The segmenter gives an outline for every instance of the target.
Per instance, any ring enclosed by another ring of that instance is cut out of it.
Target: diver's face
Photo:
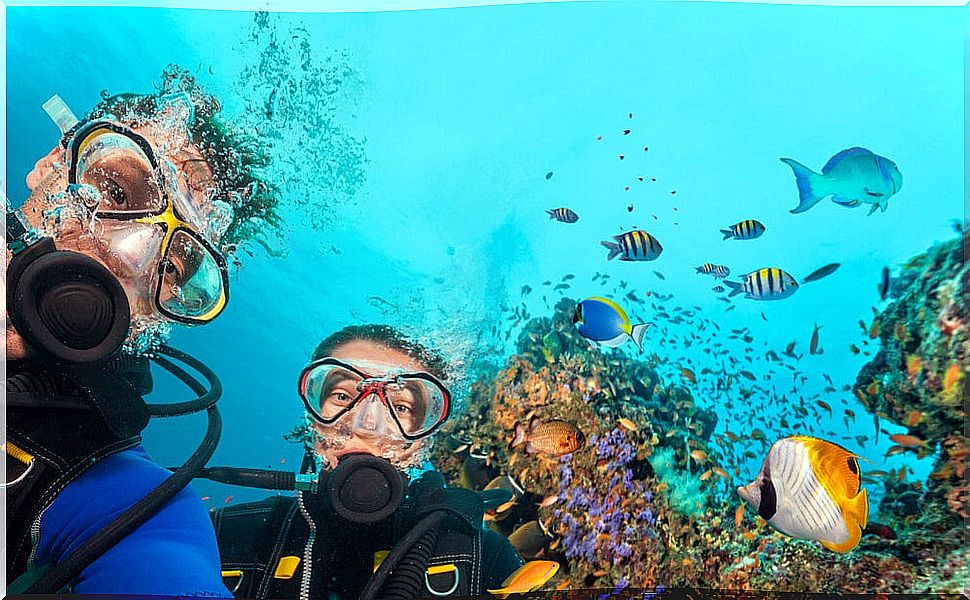
[[[151,327],[164,321],[154,305],[149,278],[155,266],[159,251],[157,240],[144,239],[145,226],[131,222],[99,220],[75,198],[65,192],[68,187],[66,151],[58,144],[48,155],[38,160],[26,179],[30,194],[20,210],[35,229],[53,237],[59,250],[75,251],[90,256],[105,265],[118,278],[128,297],[134,329]],[[209,193],[214,186],[213,172],[198,148],[181,133],[181,139],[172,139],[178,136],[152,122],[132,125],[130,129],[147,140],[175,169],[177,184],[182,194],[186,222],[200,230],[204,226],[202,222],[212,210]],[[30,350],[5,316],[7,358],[16,359],[30,354]],[[0,293],[5,294],[6,272]],[[5,268],[12,256],[8,249]],[[167,154],[161,154],[161,149],[168,149]]]
[[[361,402],[332,425],[312,422],[314,433],[314,450],[326,468],[333,468],[341,456],[353,453],[364,453],[387,459],[399,468],[418,466],[422,458],[421,452],[424,440],[408,441],[382,433],[387,431],[392,424],[386,422],[387,427],[366,428],[366,421],[373,419],[390,419],[385,408],[375,396]],[[410,356],[398,350],[368,340],[353,340],[337,347],[329,355],[353,365],[358,366],[369,375],[377,377],[384,375],[387,370],[376,369],[371,365],[383,365],[402,369],[408,372],[427,371],[427,367]],[[365,420],[365,427],[350,427],[356,421]],[[347,390],[348,395],[354,390]]]

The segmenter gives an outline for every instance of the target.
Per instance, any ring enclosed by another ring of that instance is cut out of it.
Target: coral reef
[[[970,452],[970,439],[967,435],[967,371],[970,366],[970,296],[967,291],[970,273],[966,260],[966,250],[970,241],[964,228],[962,237],[938,245],[911,260],[893,282],[891,289],[893,300],[877,318],[880,324],[880,351],[861,371],[855,385],[856,394],[870,410],[880,417],[907,428],[907,433],[923,442],[915,447],[898,448],[923,458],[933,455],[933,471],[925,485],[888,484],[880,509],[884,516],[903,531],[901,537],[919,561],[933,563],[966,547],[966,519],[970,517],[967,463]]]
[[[446,443],[436,445],[434,461],[452,484],[478,489],[507,484],[494,478],[506,475],[515,481],[515,500],[487,515],[488,527],[506,536],[537,520],[543,533],[526,557],[560,561],[562,569],[544,588],[548,591],[576,589],[674,588],[871,593],[963,592],[970,567],[962,535],[966,509],[965,371],[970,350],[965,283],[968,276],[960,240],[936,247],[910,263],[893,285],[893,300],[879,316],[882,349],[858,376],[855,395],[879,418],[906,425],[918,440],[900,447],[927,457],[937,448],[936,469],[929,482],[907,482],[902,474],[885,478],[886,493],[878,515],[898,533],[898,540],[866,535],[854,551],[843,555],[824,550],[818,543],[785,537],[740,503],[735,490],[737,470],[724,450],[715,411],[697,404],[689,387],[665,381],[658,373],[659,356],[636,360],[616,351],[595,349],[579,335],[571,321],[575,300],[561,299],[550,318],[535,316],[524,322],[513,357],[471,385],[467,410],[446,426]],[[508,448],[514,424],[537,419],[564,419],[586,434],[586,446],[559,458]],[[768,442],[760,432],[750,440]]]

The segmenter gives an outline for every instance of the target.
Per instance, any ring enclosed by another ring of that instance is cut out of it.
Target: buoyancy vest
[[[40,359],[31,359],[9,362],[5,388],[6,395],[7,527],[7,577],[13,582],[30,568],[38,537],[41,518],[45,510],[65,487],[101,459],[140,444],[140,433],[149,423],[149,410],[142,397],[153,388],[148,359],[126,356],[94,365],[67,365]]]

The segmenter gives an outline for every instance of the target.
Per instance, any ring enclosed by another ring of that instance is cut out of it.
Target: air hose
[[[183,489],[187,486],[212,456],[221,437],[222,421],[215,404],[222,392],[221,383],[216,375],[200,361],[182,352],[168,346],[161,346],[158,351],[191,367],[204,377],[209,385],[208,391],[200,381],[183,369],[170,361],[158,356],[152,357],[154,361],[191,388],[199,397],[187,402],[160,405],[152,405],[152,415],[160,417],[181,415],[206,410],[208,419],[208,427],[204,439],[187,461],[162,483],[100,531],[89,539],[55,567],[46,573],[24,593],[57,593],[79,576],[82,571],[99,557],[146,522]]]
[[[413,547],[402,559],[399,567],[391,573],[382,597],[392,600],[405,600],[414,598],[418,596],[425,577],[427,566],[438,538],[439,528],[434,526],[424,534]]]
[[[358,600],[375,600],[381,592],[384,585],[393,570],[397,576],[395,568],[410,552],[414,547],[426,541],[426,534],[432,534],[432,540],[437,540],[438,527],[448,514],[447,510],[435,510],[424,517],[396,544],[382,562],[361,593]],[[419,566],[410,562],[406,564],[409,575],[403,577],[411,578],[410,573]],[[427,546],[427,551],[423,548],[416,550],[423,555],[426,551],[430,557],[430,552],[433,547],[433,543]],[[418,595],[416,590],[408,596],[393,596],[397,598],[412,598]],[[403,581],[397,585],[399,594],[407,584]],[[420,575],[422,581],[426,567],[421,567]],[[423,560],[425,565],[428,560],[426,556]],[[385,593],[382,597],[392,597]]]

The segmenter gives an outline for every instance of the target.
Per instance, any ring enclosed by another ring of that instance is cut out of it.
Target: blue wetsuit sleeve
[[[84,569],[73,585],[73,592],[89,594],[132,594],[144,595],[233,597],[222,582],[215,534],[203,503],[191,489],[185,488],[144,524]],[[103,459],[66,487],[42,515],[36,562],[58,564],[83,543],[170,476],[170,472],[155,464],[140,446]]]

